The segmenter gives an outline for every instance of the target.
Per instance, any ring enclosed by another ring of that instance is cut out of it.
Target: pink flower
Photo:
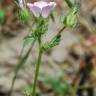
[[[47,18],[53,10],[56,5],[56,3],[55,2],[51,2],[47,3],[49,2],[40,1],[38,2],[36,2],[32,4],[33,3],[27,3],[27,5],[30,9],[35,17],[39,17],[40,15],[45,18]]]

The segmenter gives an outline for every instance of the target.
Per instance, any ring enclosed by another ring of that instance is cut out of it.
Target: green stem
[[[42,54],[41,45],[41,41],[40,37],[38,41],[39,43],[39,55],[37,61],[36,67],[34,80],[33,87],[32,96],[36,96],[36,89],[37,81],[39,73],[40,66],[41,62]]]
[[[26,54],[22,57],[23,49],[21,50],[22,51],[20,55],[21,57],[20,57],[21,59],[18,62],[15,70],[15,73],[13,79],[12,79],[12,84],[11,84],[10,92],[9,92],[8,96],[12,96],[13,89],[18,73],[22,67],[26,62],[34,45],[34,44],[36,40],[33,41],[30,48],[29,49]],[[21,57],[22,57],[22,58]]]

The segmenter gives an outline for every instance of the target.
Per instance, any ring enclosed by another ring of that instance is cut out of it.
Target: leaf
[[[31,44],[33,42],[34,38],[29,38],[25,39],[24,43],[24,47],[27,45]]]
[[[61,39],[61,35],[57,35],[59,36],[54,37],[51,41],[46,43],[42,45],[42,49],[44,50],[57,46],[55,45],[59,45]]]
[[[65,0],[68,6],[71,8],[74,6],[75,6],[75,0]]]
[[[14,84],[19,71],[26,62],[28,58],[33,46],[35,42],[36,41],[34,41],[31,46],[27,52],[20,60],[17,65],[15,70],[15,74],[13,78],[11,87],[9,95],[10,96],[12,95]]]
[[[37,39],[37,37],[36,32],[32,32],[32,33],[25,37],[24,40],[23,46],[25,47],[27,45],[32,44],[33,41]]]

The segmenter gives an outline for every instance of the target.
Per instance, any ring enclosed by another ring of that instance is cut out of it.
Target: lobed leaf
[[[61,35],[57,35],[59,36],[54,37],[51,41],[46,43],[42,45],[42,49],[44,50],[55,47],[55,46],[59,45],[61,39]]]
[[[37,35],[36,32],[32,32],[31,34],[27,34],[29,35],[25,37],[24,40],[23,46],[25,47],[26,46],[32,44],[33,41],[37,39]]]

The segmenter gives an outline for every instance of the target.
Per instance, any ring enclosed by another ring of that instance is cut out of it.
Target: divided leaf
[[[37,39],[37,36],[35,32],[32,32],[32,33],[25,37],[24,40],[23,46],[25,47],[26,46],[32,44],[33,41]]]
[[[44,44],[43,45],[42,47],[43,49],[44,50],[55,47],[57,45],[59,45],[61,39],[61,35],[58,35],[51,40],[51,41]]]

